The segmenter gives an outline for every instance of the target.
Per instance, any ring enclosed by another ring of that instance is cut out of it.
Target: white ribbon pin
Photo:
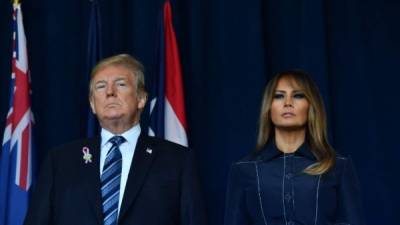
[[[92,154],[90,154],[90,151],[88,147],[84,146],[82,149],[83,154],[83,158],[85,162],[85,164],[93,162],[92,161]]]

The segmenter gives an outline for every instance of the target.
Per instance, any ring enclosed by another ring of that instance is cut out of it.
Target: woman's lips
[[[282,113],[281,116],[285,118],[288,118],[296,116],[296,114],[289,112],[284,112],[286,113]]]

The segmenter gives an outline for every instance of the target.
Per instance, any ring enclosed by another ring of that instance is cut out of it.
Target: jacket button
[[[285,176],[286,179],[291,179],[293,176],[293,174],[291,173],[287,173]]]
[[[287,195],[286,193],[284,197],[286,201],[290,201],[291,200],[291,196],[288,192]]]

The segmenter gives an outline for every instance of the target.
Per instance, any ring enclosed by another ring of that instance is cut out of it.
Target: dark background
[[[224,198],[229,165],[252,150],[255,145],[258,115],[263,88],[267,81],[278,71],[295,68],[301,68],[310,72],[317,83],[325,99],[328,113],[331,142],[341,155],[350,155],[355,163],[362,187],[365,212],[369,225],[394,225],[398,219],[400,197],[399,166],[399,108],[400,98],[398,81],[400,57],[400,1],[380,0],[336,0],[332,1],[300,0],[229,0],[176,0],[172,2],[175,28],[179,44],[184,75],[184,83],[190,146],[196,150],[207,201],[211,225],[221,225],[223,221]],[[35,135],[39,164],[46,151],[60,144],[86,135],[87,96],[87,32],[90,4],[89,0],[39,0],[21,0],[27,39],[33,90],[32,107],[36,119]],[[100,0],[102,26],[103,52],[105,56],[126,52],[136,56],[145,64],[148,89],[156,73],[156,60],[159,17],[163,0]],[[8,107],[12,37],[12,6],[10,0],[1,0],[0,5],[0,133],[2,137]],[[144,126],[148,117],[143,117]]]

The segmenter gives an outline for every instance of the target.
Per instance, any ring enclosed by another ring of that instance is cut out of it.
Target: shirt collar
[[[273,159],[284,155],[284,153],[277,148],[274,140],[270,141],[269,141],[261,151],[258,157],[260,160],[265,161],[269,161]],[[309,145],[305,142],[293,153],[289,153],[295,155],[304,157],[314,161],[317,159],[311,151]]]
[[[139,136],[141,132],[141,128],[139,124],[140,123],[138,123],[128,130],[121,134],[119,134],[119,136],[123,136],[127,141],[128,142],[132,142],[132,141],[137,139]],[[104,147],[113,136],[117,135],[118,134],[114,134],[104,128],[102,128],[101,131],[101,147]]]

